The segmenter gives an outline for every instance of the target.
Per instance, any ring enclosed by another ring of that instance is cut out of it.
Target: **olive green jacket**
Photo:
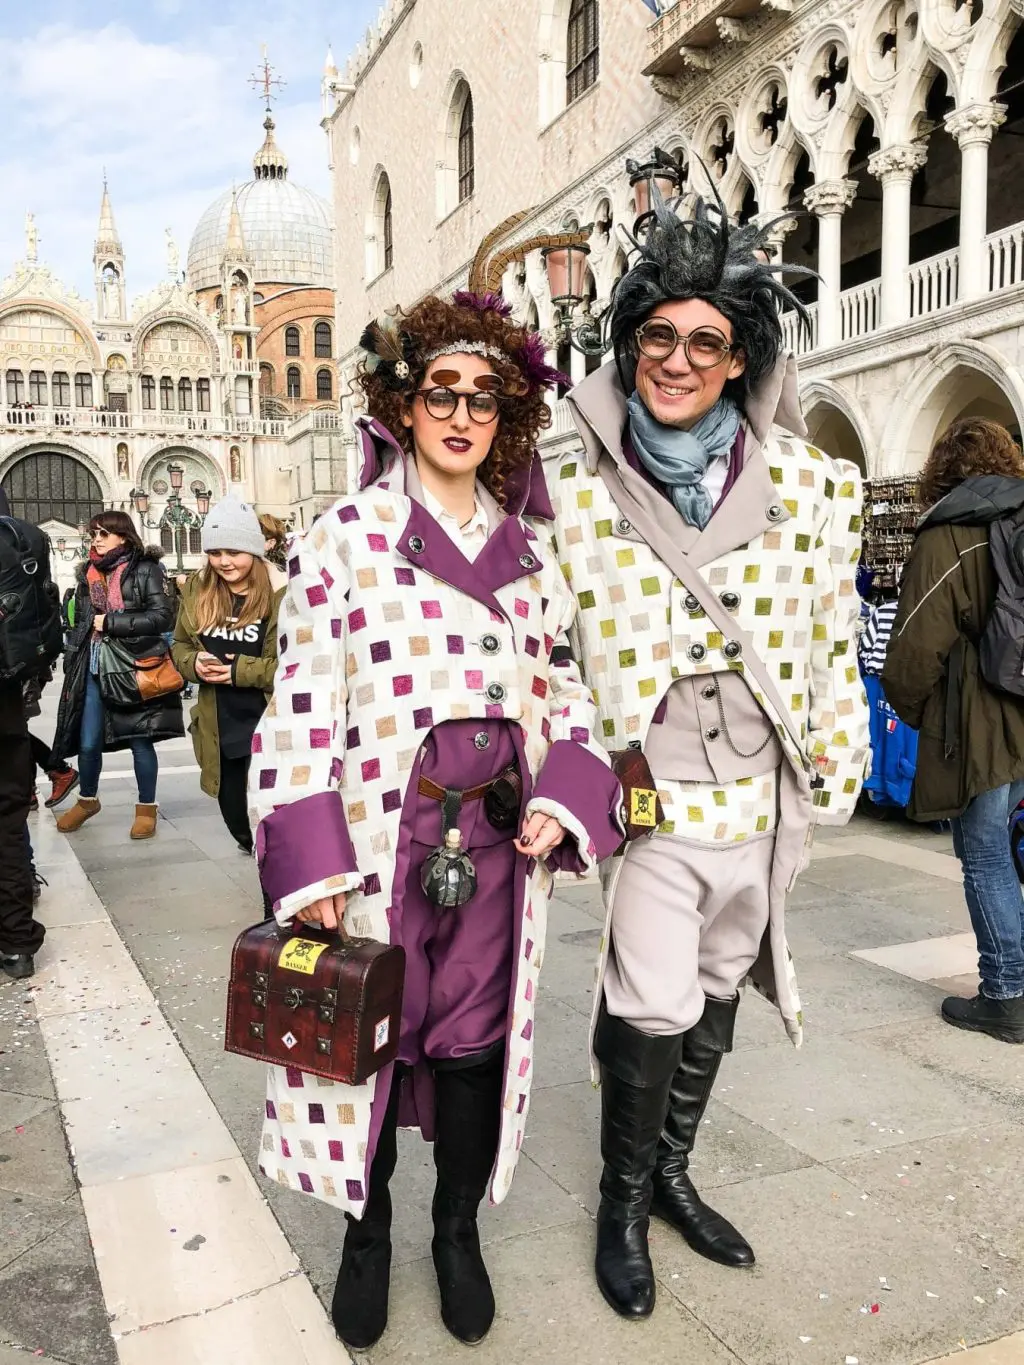
[[[186,681],[199,685],[198,700],[191,710],[189,730],[200,771],[200,786],[206,794],[215,797],[220,793],[220,751],[217,703],[217,685],[204,683],[197,675],[195,665],[197,656],[202,650],[194,610],[200,576],[193,575],[182,590],[175,627],[172,654],[176,665]],[[274,593],[262,653],[259,657],[238,655],[232,666],[234,684],[241,687],[263,688],[268,697],[272,693],[277,664],[277,626],[280,603],[285,591],[284,576],[268,563]]]
[[[974,797],[1024,777],[1024,699],[990,686],[981,675],[977,645],[995,600],[996,582],[989,547],[991,521],[1024,506],[1024,481],[981,475],[964,482],[937,505],[921,525],[906,567],[882,678],[885,697],[903,721],[920,731],[916,774],[908,813],[911,819],[928,822],[959,816]]]

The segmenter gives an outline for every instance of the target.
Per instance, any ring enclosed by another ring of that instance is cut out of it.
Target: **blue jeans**
[[[80,729],[79,752],[80,796],[92,798],[97,795],[102,763],[104,728],[103,705],[96,676],[90,672],[87,676],[86,690]],[[130,741],[140,804],[151,804],[155,802],[158,771],[158,762],[154,744],[150,739],[140,738]]]
[[[954,847],[963,869],[965,895],[979,949],[979,968],[983,993],[991,999],[1008,999],[1024,995],[1024,898],[1011,853],[1008,835],[1008,817],[1024,797],[1024,780],[975,796],[961,816],[952,821]]]

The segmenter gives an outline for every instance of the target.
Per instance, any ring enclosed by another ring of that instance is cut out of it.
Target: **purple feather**
[[[483,294],[479,294],[466,290],[459,290],[454,293],[452,301],[457,306],[480,312],[492,311],[502,318],[508,318],[512,312],[512,305],[506,301],[500,293],[489,291]]]
[[[554,387],[560,385],[566,388],[572,387],[572,381],[567,375],[546,363],[546,353],[544,343],[539,333],[531,332],[520,349],[513,354],[513,358],[520,368],[533,389],[544,387]]]

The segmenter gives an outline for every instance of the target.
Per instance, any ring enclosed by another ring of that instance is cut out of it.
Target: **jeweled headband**
[[[437,359],[443,356],[466,353],[474,354],[497,361],[503,360],[507,361],[510,357],[500,349],[481,342],[466,340],[457,341],[432,349],[423,358],[423,365],[428,366]]]

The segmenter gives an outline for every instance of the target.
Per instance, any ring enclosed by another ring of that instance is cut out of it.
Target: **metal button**
[[[480,731],[474,737],[474,744],[477,750],[485,750],[489,747],[490,739],[486,731]]]
[[[771,521],[777,521],[783,518],[785,514],[784,507],[776,503],[772,503],[766,510],[766,514]]]
[[[488,654],[496,654],[501,649],[501,641],[496,635],[489,633],[481,637],[479,642],[481,650]]]
[[[520,566],[526,569],[530,569],[536,566],[536,560],[532,555],[524,554],[519,559]]]
[[[742,645],[737,641],[727,641],[724,647],[724,653],[727,658],[732,659],[738,658],[742,652]]]
[[[735,610],[740,604],[741,599],[738,593],[732,590],[723,592],[720,596],[720,600],[723,606],[728,610]]]
[[[616,524],[616,529],[619,534],[624,535],[628,535],[632,530],[632,525],[630,521],[624,517],[620,517]]]
[[[690,593],[684,599],[684,607],[688,613],[693,614],[700,612],[701,608],[699,599],[694,594]]]
[[[706,647],[702,644],[698,642],[691,645],[687,652],[691,661],[696,662],[700,662],[706,657],[707,651]]]
[[[498,703],[503,702],[507,697],[507,688],[499,682],[495,682],[488,685],[486,689],[486,696],[491,702]]]
[[[708,700],[713,700],[717,695],[717,687],[713,684],[707,684],[702,690],[702,697]]]
[[[423,552],[425,545],[423,538],[417,535],[411,535],[408,540],[408,547],[411,552],[415,554],[419,554]]]
[[[713,727],[708,728],[705,732],[705,739],[710,742],[712,742],[718,739],[720,735],[720,731],[718,727]]]

